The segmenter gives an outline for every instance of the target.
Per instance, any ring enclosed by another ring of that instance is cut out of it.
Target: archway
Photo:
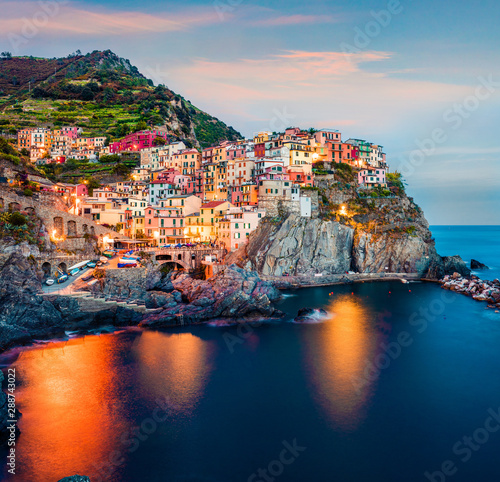
[[[21,209],[21,205],[19,203],[15,202],[11,202],[8,207],[9,211],[13,212],[14,211],[20,211]]]
[[[63,222],[63,218],[61,217],[55,217],[53,220],[54,226],[54,230],[55,230],[57,235],[61,237],[64,233]]]
[[[87,224],[83,224],[82,227],[83,233],[86,234],[88,233],[88,228]]]
[[[73,220],[71,220],[67,222],[68,236],[73,237],[77,236],[77,226],[75,221]]]
[[[181,270],[190,271],[190,267],[185,263],[182,261],[177,261],[172,260],[168,261],[164,261],[162,264],[161,262],[161,267],[160,269],[164,272],[168,272],[168,268],[171,267],[171,270]]]
[[[157,255],[156,257],[157,261],[170,261],[172,260],[172,256],[170,254],[167,254],[163,255]]]
[[[91,235],[95,235],[95,231],[94,226],[91,226],[90,229],[90,233]]]
[[[28,215],[34,215],[35,213],[35,209],[32,207],[27,207],[26,206],[25,211]]]
[[[48,278],[51,274],[52,268],[50,263],[48,262],[44,262],[42,265],[42,269],[44,277],[44,278]]]
[[[67,267],[66,263],[62,262],[58,265],[59,270],[63,272],[64,273],[68,272],[67,271]]]

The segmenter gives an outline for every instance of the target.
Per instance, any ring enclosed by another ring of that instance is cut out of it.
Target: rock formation
[[[286,274],[294,275],[341,274],[350,271],[361,273],[414,273],[437,280],[444,275],[457,271],[466,276],[471,273],[459,257],[442,258],[437,254],[428,223],[419,207],[403,193],[400,197],[367,201],[353,198],[349,203],[348,215],[339,215],[336,207],[323,195],[327,208],[320,210],[320,218],[306,218],[294,213],[289,213],[277,218],[265,218],[257,230],[250,235],[249,244],[228,255],[227,261],[257,272],[261,275],[280,277]]]
[[[471,259],[471,261],[470,265],[471,269],[489,269],[489,267],[482,263],[474,259]]]
[[[479,279],[476,275],[469,278],[464,278],[457,272],[452,275],[446,275],[441,281],[443,288],[467,295],[478,301],[486,301],[493,307],[500,309],[500,281],[496,279],[492,281],[484,280]]]
[[[280,297],[279,291],[270,283],[261,280],[255,272],[250,272],[234,266],[228,266],[213,279],[207,280],[195,280],[187,274],[181,274],[171,280],[173,288],[172,293],[156,292],[151,292],[149,303],[154,303],[163,309],[159,312],[145,316],[141,326],[159,326],[195,323],[216,318],[227,318],[237,321],[242,321],[280,316],[282,314],[272,306],[272,302]]]

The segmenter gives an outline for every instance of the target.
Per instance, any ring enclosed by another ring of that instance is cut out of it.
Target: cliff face
[[[323,222],[319,219],[303,218],[294,214],[287,217],[281,224],[277,225],[265,221],[253,236],[246,250],[246,254],[252,265],[260,274],[279,276],[286,272],[290,274],[309,272],[325,272],[331,274],[342,273],[350,269],[354,232],[352,228],[333,222]]]
[[[410,197],[402,196],[368,201],[356,199],[347,200],[347,215],[338,215],[338,206],[331,203],[327,197],[323,195],[325,207],[317,219],[302,218],[296,214],[290,214],[279,220],[265,219],[257,230],[251,235],[247,246],[228,256],[227,260],[269,276],[281,276],[285,273],[292,275],[341,274],[351,270],[360,273],[414,273],[436,279],[446,273],[457,271],[465,275],[469,273],[464,263],[454,258],[442,258],[437,254],[428,223],[420,209]],[[331,215],[337,207],[337,214]]]

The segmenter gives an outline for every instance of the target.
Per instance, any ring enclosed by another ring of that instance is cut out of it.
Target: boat
[[[404,285],[405,284],[409,283],[408,280],[405,279],[401,279],[401,281]]]
[[[118,268],[135,267],[137,266],[137,261],[136,259],[126,258],[119,258],[118,263]]]
[[[89,268],[95,268],[96,266],[96,262],[92,261],[89,262],[85,265]]]
[[[79,272],[80,274],[80,270],[79,268],[75,268],[70,271],[69,270],[69,274],[72,276],[76,276]]]
[[[57,283],[60,284],[68,280],[68,275],[64,274],[60,276],[57,279]]]
[[[107,250],[102,253],[105,257],[110,259],[114,257],[115,253],[114,251]]]
[[[45,282],[46,285],[51,286],[55,283],[55,280],[52,278],[48,278]]]

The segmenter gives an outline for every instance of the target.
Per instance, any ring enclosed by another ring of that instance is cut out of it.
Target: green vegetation
[[[0,90],[5,96],[0,99],[0,125],[11,134],[20,129],[33,126],[59,127],[65,125],[76,125],[84,129],[84,136],[107,136],[109,142],[123,137],[131,132],[158,127],[166,128],[172,141],[183,140],[189,148],[196,146],[198,141],[201,147],[206,147],[224,140],[234,140],[240,138],[240,134],[217,119],[203,112],[163,85],[154,87],[153,82],[142,75],[128,60],[122,59],[109,50],[103,52],[95,51],[86,55],[76,53],[61,59],[7,58],[0,62]],[[173,122],[178,122],[180,128],[172,129]],[[162,141],[157,139],[155,144],[160,145]]]
[[[397,172],[393,173],[386,173],[386,180],[390,191],[394,194],[398,196],[402,196],[405,194],[405,190],[404,183],[401,173]]]
[[[335,177],[340,181],[347,183],[356,183],[356,174],[350,165],[345,163],[339,163],[335,165]]]
[[[4,212],[0,213],[0,239],[7,241],[11,240],[18,244],[24,241],[37,246],[42,250],[46,242],[43,237],[39,232],[41,223],[37,217],[31,214],[23,213],[15,211],[17,212]]]

